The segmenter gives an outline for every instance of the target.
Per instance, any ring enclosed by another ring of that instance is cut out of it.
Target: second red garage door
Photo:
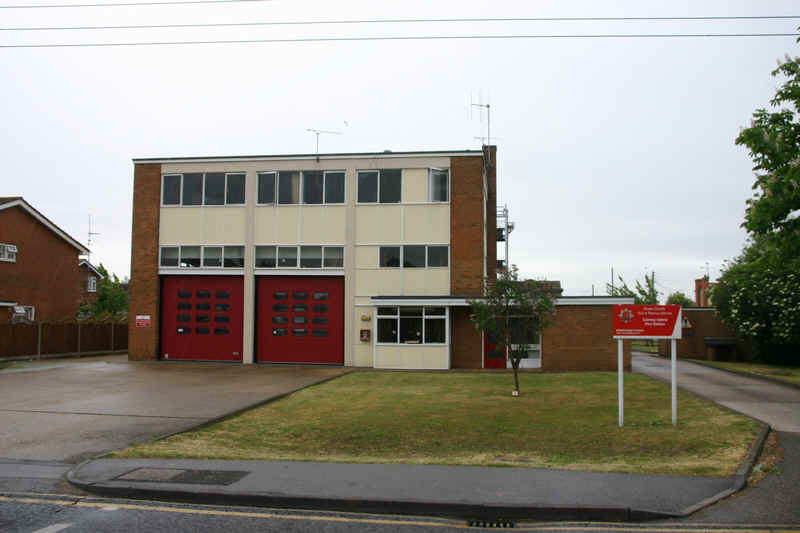
[[[269,276],[257,278],[257,362],[343,364],[343,337],[344,279],[340,277]]]

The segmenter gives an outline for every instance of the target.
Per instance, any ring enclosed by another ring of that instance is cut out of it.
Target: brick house
[[[469,299],[481,296],[485,280],[496,276],[496,146],[486,146],[480,150],[135,159],[129,330],[129,357],[133,360],[174,359],[235,361],[245,363],[318,363],[375,368],[436,369],[505,367],[506,361],[489,360],[486,338],[475,330],[469,320]],[[558,298],[558,314],[576,330],[555,327],[544,332],[533,351],[529,366],[550,369],[616,368],[616,344],[611,338],[612,304],[629,302],[623,298]],[[598,347],[600,355],[586,358],[581,351]],[[631,365],[628,346],[625,366]]]
[[[61,229],[21,197],[0,197],[0,308],[0,322],[10,321],[15,313],[20,316],[23,311],[27,320],[62,320],[75,318],[81,297],[79,255],[88,253],[88,249]]]
[[[80,288],[81,294],[80,299],[82,303],[92,305],[97,299],[98,281],[105,279],[105,276],[93,265],[89,261],[84,259],[79,261],[80,275]]]

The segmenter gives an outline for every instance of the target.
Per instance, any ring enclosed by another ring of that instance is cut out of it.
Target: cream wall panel
[[[371,298],[368,296],[357,296],[359,297],[354,297],[354,301],[356,306],[359,306],[357,309],[361,309],[360,305],[361,306],[364,305],[372,305]]]
[[[408,369],[448,369],[449,355],[449,346],[375,346],[375,368]]]
[[[275,227],[276,215],[276,210],[272,207],[255,207],[255,243],[260,244],[271,244],[276,242],[276,231]]]
[[[373,367],[373,349],[371,343],[360,343],[353,346],[353,362],[352,366],[361,367]]]
[[[402,217],[402,207],[398,205],[387,205],[365,206],[361,205],[356,207],[356,243],[401,243]]]
[[[203,222],[204,218],[204,208],[200,207],[196,208],[179,208],[161,208],[160,212],[159,231],[159,242],[162,244],[202,244],[204,241],[204,226]]]
[[[288,206],[272,208],[276,210],[275,217],[275,225],[274,236],[276,244],[297,244],[299,239],[298,225],[299,213],[299,208],[296,206]]]
[[[301,211],[301,242],[315,244],[343,244],[346,239],[346,206],[302,206]]]
[[[450,292],[450,274],[449,269],[442,268],[438,269],[403,269],[403,294],[411,296],[435,296],[448,295]]]
[[[356,294],[360,296],[373,295],[396,295],[401,294],[402,274],[402,269],[383,269],[379,270],[355,270],[355,276]]]
[[[402,200],[404,203],[415,202],[428,202],[428,169],[411,169],[407,168],[403,170],[402,185]]]
[[[379,253],[379,246],[357,246],[355,249],[355,267],[358,269],[374,269],[378,267]]]
[[[404,206],[404,243],[448,244],[450,240],[450,204],[427,204],[425,205],[410,205]]]
[[[204,229],[205,242],[213,244],[244,244],[246,233],[246,207],[237,208],[225,207],[223,208],[205,208]]]

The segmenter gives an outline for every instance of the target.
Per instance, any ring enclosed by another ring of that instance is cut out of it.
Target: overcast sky
[[[133,157],[310,153],[315,139],[305,128],[342,131],[320,138],[320,152],[479,149],[487,124],[469,105],[471,99],[492,104],[492,141],[498,145],[499,203],[507,203],[517,228],[512,235],[511,259],[526,277],[559,279],[569,295],[604,294],[612,267],[631,282],[654,270],[660,291],[682,290],[693,299],[693,280],[704,274],[706,261],[715,279],[723,262],[738,255],[747,235],[739,226],[754,177],[746,150],[734,145],[734,138],[756,108],[766,106],[779,82],[769,75],[777,60],[800,49],[793,36],[742,38],[534,39],[279,43],[95,48],[0,48],[4,103],[0,112],[0,196],[20,195],[73,236],[86,244],[89,214],[93,220],[92,258],[122,277],[129,276]],[[646,2],[480,1],[328,2],[278,0],[230,4],[100,8],[0,9],[1,27],[414,18],[800,15],[796,1],[692,1]],[[21,32],[0,31],[0,44],[255,39],[338,36],[796,32],[800,19],[776,21],[584,22],[526,22],[322,25],[185,29]],[[63,0],[0,0],[0,4],[53,4]]]

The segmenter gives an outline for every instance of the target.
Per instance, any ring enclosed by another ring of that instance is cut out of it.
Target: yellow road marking
[[[230,511],[177,507],[158,505],[113,503],[114,507],[120,509],[214,516],[228,516],[248,518],[275,519],[302,521],[353,523],[380,525],[431,527],[462,529],[486,529],[459,523],[416,520],[365,518],[331,516],[310,516],[251,511]],[[753,527],[749,525],[713,524],[696,523],[670,527],[646,526],[626,526],[611,522],[595,522],[590,525],[579,525],[575,523],[550,523],[529,523],[524,526],[513,528],[518,531],[607,531],[630,532],[667,533],[705,532],[716,533],[736,532],[761,533],[774,533],[778,531],[800,531],[800,525],[776,524],[760,524]],[[0,496],[0,502],[6,502],[71,506],[87,508],[107,508],[110,503],[86,501],[78,497],[74,500]]]

